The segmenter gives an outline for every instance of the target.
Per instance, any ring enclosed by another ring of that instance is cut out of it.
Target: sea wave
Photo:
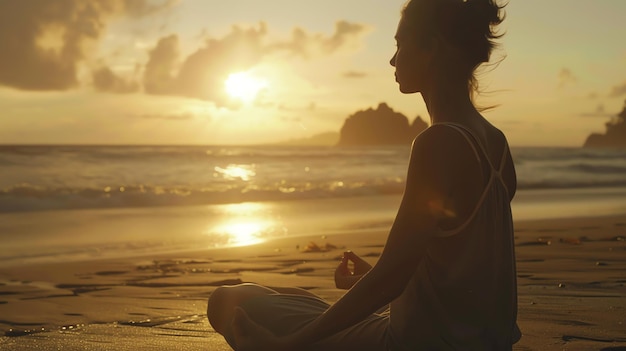
[[[626,165],[621,166],[619,165],[595,164],[576,163],[565,167],[568,170],[593,174],[599,174],[608,175],[612,174],[621,175],[626,177]]]
[[[300,147],[264,146],[29,146],[0,146],[0,212],[7,212],[86,208],[110,208],[188,205],[346,197],[369,195],[402,194],[410,151],[408,146],[351,147],[304,146]],[[519,189],[545,189],[626,187],[626,150],[613,150],[570,148],[511,148],[516,169]]]
[[[211,189],[205,188],[195,189],[185,186],[166,187],[160,186],[122,186],[99,188],[84,188],[76,189],[64,187],[50,188],[23,184],[0,190],[0,212],[16,212],[86,208],[118,208],[129,207],[174,206],[266,201],[294,200],[372,195],[399,194],[404,190],[404,181],[397,179],[366,182],[347,183],[336,181],[315,185],[308,184],[297,186],[286,185],[274,187],[260,187],[255,185],[231,186]]]
[[[531,162],[546,162],[555,163],[582,160],[586,161],[607,160],[616,160],[623,161],[626,154],[626,150],[615,148],[600,149],[578,148],[569,148],[557,147],[553,148],[541,147],[524,147],[520,148],[512,147],[511,150],[516,164]]]
[[[54,210],[168,206],[182,206],[265,201],[299,200],[401,194],[404,190],[404,180],[395,178],[365,182],[346,182],[336,181],[313,185],[309,184],[269,186],[247,185],[226,186],[219,188],[194,188],[187,186],[150,186],[144,185],[132,186],[124,185],[101,188],[93,188],[45,187],[23,184],[0,190],[0,213]],[[626,187],[626,179],[611,180],[559,181],[542,179],[533,181],[518,181],[518,190],[584,188]]]
[[[395,146],[375,146],[334,147],[306,146],[285,147],[279,146],[238,147],[234,146],[223,147],[217,146],[52,146],[0,146],[0,162],[9,162],[12,156],[60,156],[80,158],[84,160],[92,160],[96,161],[111,160],[119,161],[124,160],[145,160],[178,158],[207,160],[212,159],[252,158],[261,159],[281,159],[306,158],[312,159],[323,158],[336,158],[356,156],[361,157],[385,157],[408,154],[410,147],[402,148]]]

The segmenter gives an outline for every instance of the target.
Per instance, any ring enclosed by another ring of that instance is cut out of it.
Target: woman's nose
[[[394,54],[389,62],[391,66],[395,67],[395,64],[397,53],[394,53]]]

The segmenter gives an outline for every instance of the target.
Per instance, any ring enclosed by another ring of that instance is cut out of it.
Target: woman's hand
[[[269,330],[251,320],[243,309],[236,307],[232,323],[232,331],[237,351],[295,351],[296,349],[289,346],[284,338],[280,338],[276,336]]]
[[[349,289],[366,273],[373,267],[351,251],[345,251],[341,262],[336,269],[335,274],[335,283],[337,288],[342,289]],[[348,266],[351,261],[355,267],[353,273]]]

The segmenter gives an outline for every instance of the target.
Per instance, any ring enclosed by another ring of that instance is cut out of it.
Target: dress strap
[[[500,169],[495,167],[494,166],[490,159],[489,154],[478,138],[474,134],[470,129],[463,125],[457,123],[450,122],[440,123],[439,124],[446,125],[455,129],[462,131],[462,133],[469,142],[473,149],[476,150],[476,147],[473,145],[478,145],[478,146],[487,162],[490,166],[492,170]],[[481,159],[480,157],[477,158]]]
[[[482,164],[482,159],[478,150],[475,145],[476,143],[475,139],[471,133],[464,127],[460,125],[453,123],[439,123],[437,124],[445,125],[452,128],[459,132],[466,140],[468,144],[469,144],[473,151],[479,164]]]

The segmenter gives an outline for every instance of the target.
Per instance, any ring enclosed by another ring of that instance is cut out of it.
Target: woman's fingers
[[[351,251],[345,251],[341,261],[335,271],[335,284],[337,288],[344,289],[349,289],[359,280],[361,276],[368,272],[372,268],[371,265],[362,259],[357,255]],[[353,264],[353,270],[348,266],[351,261]]]
[[[353,252],[349,250],[347,251],[345,251],[343,257],[348,259],[354,262],[355,260],[359,260],[361,258]]]
[[[344,257],[346,257],[347,256],[350,260],[356,264],[361,263],[363,263],[369,265],[368,263],[352,251],[347,251],[344,253]]]
[[[354,263],[354,274],[359,275],[361,275],[367,273],[372,267],[370,264],[351,251],[348,251],[344,252],[344,258],[347,258]]]
[[[361,275],[367,273],[372,267],[370,264],[365,261],[360,261],[362,262],[355,262],[354,274],[358,274]]]
[[[350,274],[350,272],[348,266],[348,260],[346,256],[344,255],[342,258],[341,262],[339,264],[336,269],[335,275],[345,275]]]
[[[346,276],[342,276],[336,279],[335,282],[337,288],[346,290],[351,288],[360,278],[362,276],[348,275]]]

